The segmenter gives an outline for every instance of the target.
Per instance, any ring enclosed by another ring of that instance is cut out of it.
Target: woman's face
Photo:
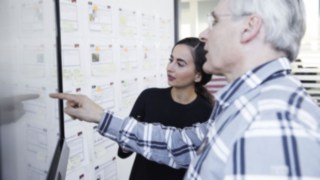
[[[197,73],[196,70],[193,57],[191,51],[191,47],[190,47],[186,45],[180,44],[175,46],[170,57],[169,64],[168,62],[167,68],[168,84],[173,87],[180,88],[191,86],[194,86],[195,80],[200,78],[200,73]]]

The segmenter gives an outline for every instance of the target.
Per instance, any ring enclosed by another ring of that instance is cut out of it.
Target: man
[[[99,123],[99,133],[116,141],[124,148],[137,152],[150,159],[173,167],[182,168],[189,167],[185,179],[313,179],[320,179],[320,132],[319,128],[320,110],[307,94],[301,85],[290,73],[290,62],[297,57],[301,39],[305,31],[304,3],[299,0],[221,0],[209,16],[209,27],[201,33],[200,38],[205,42],[207,51],[207,60],[203,68],[208,73],[224,75],[230,84],[219,91],[216,97],[217,102],[211,117],[206,123],[195,125],[189,128],[179,129],[148,124],[142,124],[130,118],[122,120],[111,113],[104,113],[102,108],[84,96],[65,94],[52,94],[51,97],[66,99],[68,104],[64,112],[74,117],[86,121]]]

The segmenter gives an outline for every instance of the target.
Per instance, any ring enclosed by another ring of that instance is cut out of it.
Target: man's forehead
[[[227,9],[227,5],[229,0],[219,0],[215,7],[214,6],[213,11],[217,13],[217,12],[221,12],[220,11],[225,13],[225,12]]]

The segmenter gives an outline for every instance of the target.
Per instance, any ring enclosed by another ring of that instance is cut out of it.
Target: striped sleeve
[[[127,118],[124,120],[115,116],[110,112],[105,115],[103,119],[99,124],[98,130],[100,134],[109,138],[117,142],[121,147],[138,153],[150,160],[176,168],[187,168],[196,154],[197,147],[200,145],[207,132],[207,122],[202,124],[198,123],[191,127],[187,127],[183,129],[179,129],[174,127],[167,127],[160,124],[154,124],[139,122],[132,118]]]

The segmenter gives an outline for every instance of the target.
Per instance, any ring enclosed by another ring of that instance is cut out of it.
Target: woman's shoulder
[[[141,94],[148,96],[165,94],[169,92],[170,92],[170,88],[148,88],[144,90],[143,90]]]
[[[205,97],[198,96],[195,102],[195,106],[200,107],[198,106],[204,107],[208,109],[212,109],[213,107],[213,105],[208,102],[209,101],[204,98]]]

